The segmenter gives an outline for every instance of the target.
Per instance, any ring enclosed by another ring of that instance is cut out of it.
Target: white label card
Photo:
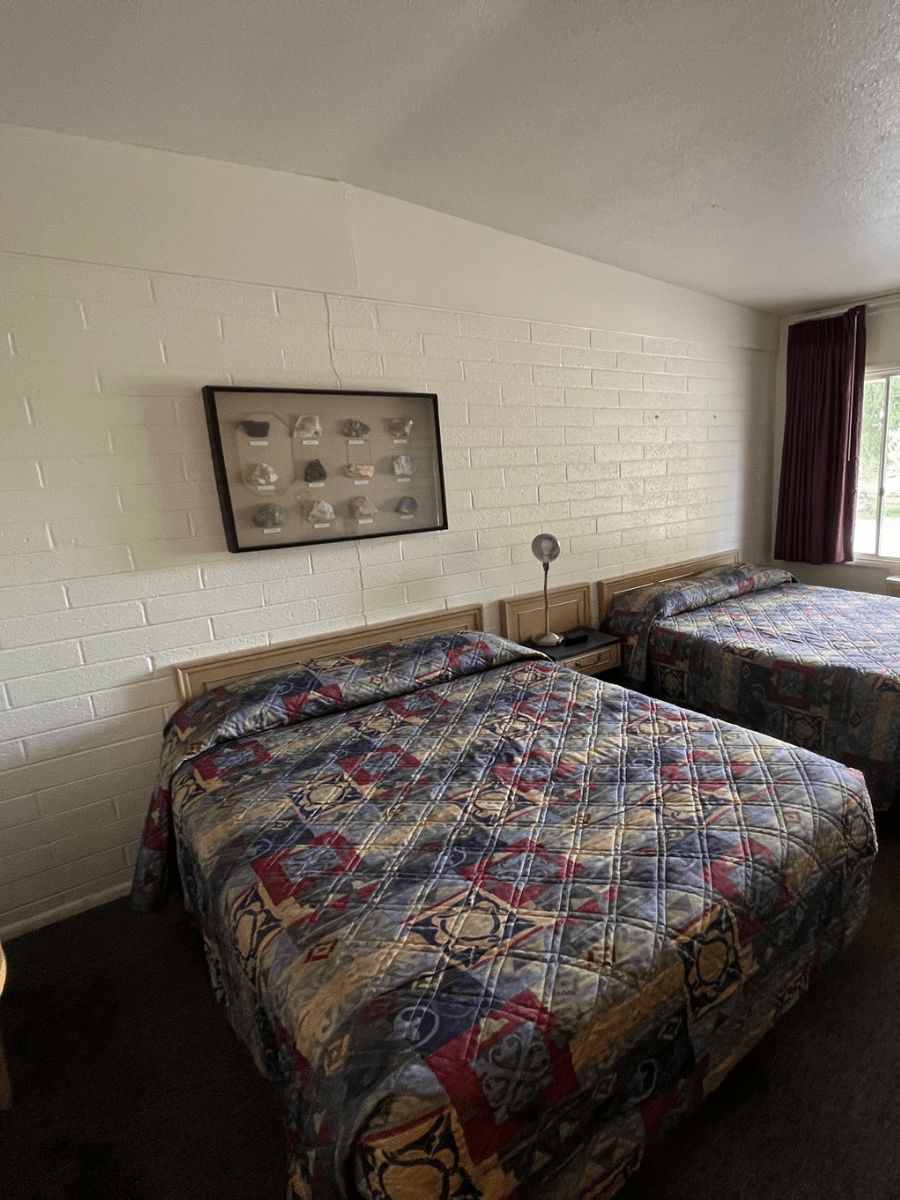
[[[281,532],[281,527],[268,527],[263,529],[263,533],[268,534],[276,534]]]
[[[268,440],[259,440],[251,439],[249,443],[252,446],[268,446]]]
[[[325,481],[320,481],[318,482],[312,482],[308,483],[308,488],[320,488],[325,486]]]
[[[368,485],[370,481],[367,479],[358,479],[353,481],[355,486],[364,486]]]
[[[257,485],[257,491],[262,492],[272,492],[276,490],[274,485]]]
[[[357,523],[361,525],[364,524],[368,524],[373,523],[373,518],[359,518]]]

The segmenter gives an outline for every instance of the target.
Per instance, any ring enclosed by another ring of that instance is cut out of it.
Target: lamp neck
[[[544,603],[545,617],[545,634],[549,636],[551,632],[550,625],[548,590],[549,562],[544,562],[543,565],[544,578],[543,583]]]

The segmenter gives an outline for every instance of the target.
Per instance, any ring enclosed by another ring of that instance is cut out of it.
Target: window
[[[854,533],[854,556],[875,556],[900,560],[900,372],[878,375],[867,375],[864,390]]]

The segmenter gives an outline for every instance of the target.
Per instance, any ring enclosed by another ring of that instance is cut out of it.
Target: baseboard
[[[131,886],[130,882],[124,882],[101,892],[69,902],[30,917],[0,927],[0,939],[5,943],[19,936],[33,931],[127,895]]]

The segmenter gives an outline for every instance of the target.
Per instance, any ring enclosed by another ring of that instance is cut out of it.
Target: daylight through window
[[[900,372],[866,377],[864,391],[854,538],[854,556],[875,556],[900,560]]]

